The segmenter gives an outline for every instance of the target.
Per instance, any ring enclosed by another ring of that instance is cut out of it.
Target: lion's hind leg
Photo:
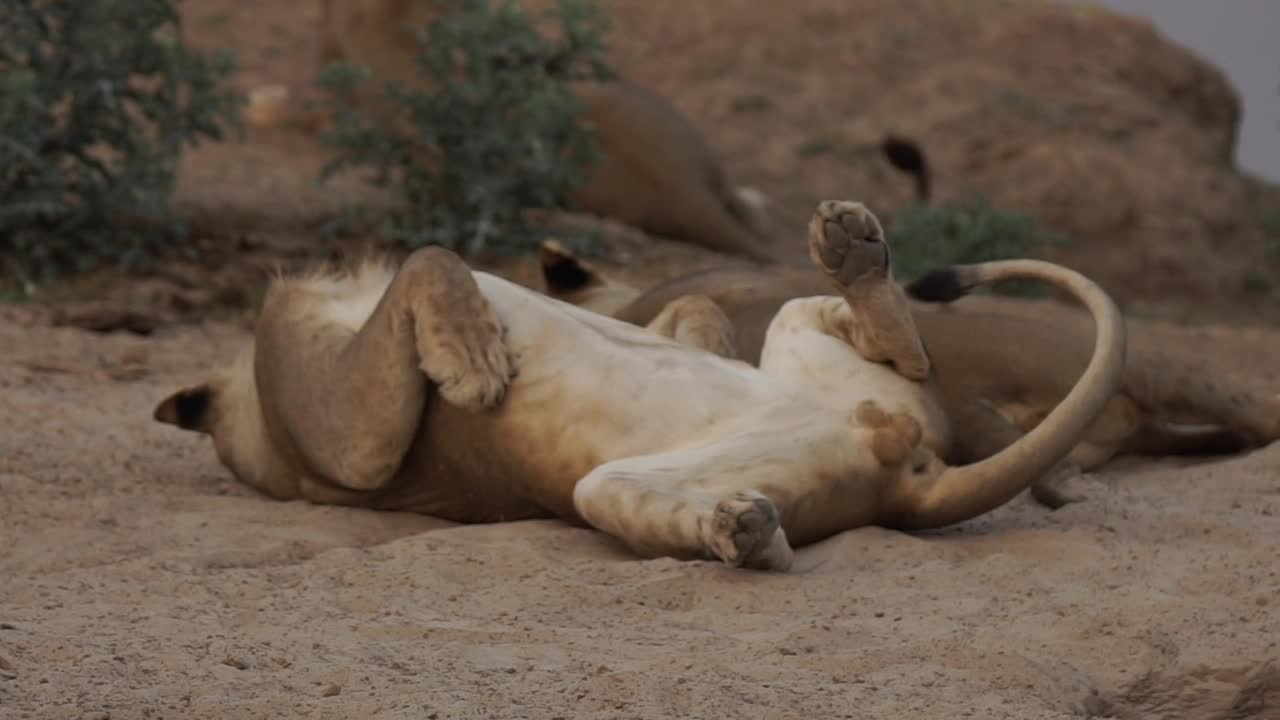
[[[301,472],[350,490],[374,490],[384,486],[394,475],[416,434],[432,383],[445,401],[474,411],[491,407],[502,398],[513,372],[503,341],[500,322],[460,257],[442,248],[427,248],[413,253],[389,280],[361,284],[360,277],[284,280],[269,290],[256,331],[255,374],[264,417],[274,437]]]
[[[817,208],[809,224],[809,243],[811,259],[846,300],[849,310],[848,319],[833,325],[832,329],[843,336],[866,360],[890,363],[902,375],[913,380],[922,380],[929,375],[930,362],[913,320],[905,293],[892,277],[889,245],[877,217],[861,203],[846,201],[823,201]]]
[[[573,493],[574,509],[587,523],[618,538],[641,555],[717,558],[732,566],[784,571],[792,567],[792,542],[805,544],[875,522],[896,501],[892,493],[897,477],[906,470],[931,471],[939,464],[933,453],[923,446],[921,425],[906,413],[885,411],[870,400],[847,412],[816,407],[792,414],[771,414],[767,423],[752,418],[742,431],[715,442],[663,453],[622,459],[601,465],[579,481]]]
[[[645,328],[650,331],[672,339],[681,344],[702,349],[725,358],[737,358],[737,347],[733,324],[714,300],[702,295],[685,295],[672,300],[661,311]]]
[[[767,374],[817,389],[823,396],[854,406],[863,400],[887,399],[887,410],[904,410],[899,399],[910,398],[922,399],[933,386],[931,364],[911,314],[906,296],[891,275],[889,249],[878,219],[863,204],[845,201],[820,202],[809,224],[809,244],[811,260],[841,294],[795,298],[785,302],[770,321],[760,359],[759,368]],[[930,429],[946,429],[945,417],[923,406],[934,404],[914,402],[917,420]],[[946,438],[936,437],[927,440],[929,447],[946,447]]]
[[[748,464],[734,458],[730,447],[720,443],[661,454],[622,459],[601,465],[576,484],[573,497],[575,509],[587,523],[616,537],[640,555],[688,558],[717,558],[730,565],[759,569],[786,570],[792,565],[792,550],[780,525],[779,509],[766,496],[750,487]]]
[[[1230,446],[1224,434],[1215,439],[1206,434],[1205,427],[1193,432],[1188,425],[1215,425],[1235,433],[1234,443],[1246,448],[1266,445],[1280,438],[1280,395],[1269,383],[1245,374],[1223,372],[1215,369],[1205,356],[1195,355],[1196,349],[1158,349],[1140,346],[1134,348],[1127,360],[1125,378],[1125,391],[1151,418],[1146,428],[1152,437],[1137,440],[1135,444],[1153,446],[1155,454],[1196,453],[1204,445]],[[1184,430],[1172,430],[1159,437],[1160,428],[1182,425]]]

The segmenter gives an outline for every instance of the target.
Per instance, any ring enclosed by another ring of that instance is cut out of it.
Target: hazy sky
[[[1224,71],[1236,89],[1243,103],[1243,120],[1239,135],[1236,156],[1239,167],[1275,182],[1280,182],[1280,0],[1095,0],[1098,4],[1147,18],[1169,39],[1189,48]]]

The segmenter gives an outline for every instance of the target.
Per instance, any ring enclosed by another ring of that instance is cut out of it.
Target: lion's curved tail
[[[900,526],[915,529],[944,526],[980,515],[1005,503],[1060,461],[1079,441],[1083,430],[1098,417],[1108,401],[1121,387],[1126,353],[1126,330],[1120,310],[1102,288],[1078,272],[1049,262],[1025,258],[955,266],[929,273],[907,287],[908,294],[915,299],[933,302],[945,302],[957,299],[978,286],[1012,278],[1029,278],[1042,280],[1067,291],[1084,303],[1094,319],[1097,334],[1091,361],[1073,388],[1039,425],[1005,449],[987,459],[967,465],[946,468],[926,484],[912,489]]]

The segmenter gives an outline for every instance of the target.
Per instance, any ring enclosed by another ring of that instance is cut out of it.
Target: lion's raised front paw
[[[504,398],[511,381],[517,374],[499,330],[469,334],[462,346],[447,354],[447,359],[436,359],[436,364],[444,367],[430,367],[424,366],[423,370],[437,383],[440,394],[444,400],[454,406],[473,411],[487,410],[497,406]]]
[[[793,558],[792,551],[780,526],[780,519],[777,509],[769,499],[758,492],[744,491],[718,503],[713,513],[710,543],[712,552],[726,563],[734,566],[783,571],[789,569]]]
[[[849,201],[825,201],[820,203],[811,220],[809,228],[810,255],[814,262],[837,282],[847,285],[862,277],[872,273],[886,274],[889,264],[889,252],[882,227],[874,214],[861,203]]]
[[[442,398],[454,406],[473,411],[480,411],[494,408],[503,400],[513,374],[510,364],[504,353],[502,360],[489,360],[482,371],[473,370],[441,382],[438,387]]]

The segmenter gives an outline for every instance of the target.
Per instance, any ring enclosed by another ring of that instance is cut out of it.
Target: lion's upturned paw
[[[849,201],[825,201],[820,203],[811,220],[809,228],[809,243],[811,259],[833,279],[840,283],[847,285],[862,277],[873,273],[886,274],[889,266],[889,252],[882,227],[874,214],[861,203]]]
[[[710,542],[712,551],[726,563],[734,566],[773,570],[788,570],[792,564],[792,551],[781,528],[778,511],[770,500],[758,492],[744,491],[718,503],[714,511]]]
[[[1059,509],[1067,505],[1087,501],[1098,491],[1097,487],[1098,483],[1088,476],[1077,465],[1065,463],[1051,469],[1048,473],[1032,482],[1029,489],[1031,497],[1038,503],[1052,510]]]
[[[495,320],[491,323],[482,323],[483,327],[473,327],[458,334],[456,346],[442,359],[433,358],[440,367],[423,366],[423,370],[437,383],[440,394],[445,401],[457,407],[473,411],[491,409],[501,402],[516,371],[501,336],[501,327]]]
[[[489,355],[479,367],[447,379],[439,384],[440,393],[444,400],[455,406],[472,411],[479,411],[495,408],[503,399],[514,372],[504,351],[499,357]]]

